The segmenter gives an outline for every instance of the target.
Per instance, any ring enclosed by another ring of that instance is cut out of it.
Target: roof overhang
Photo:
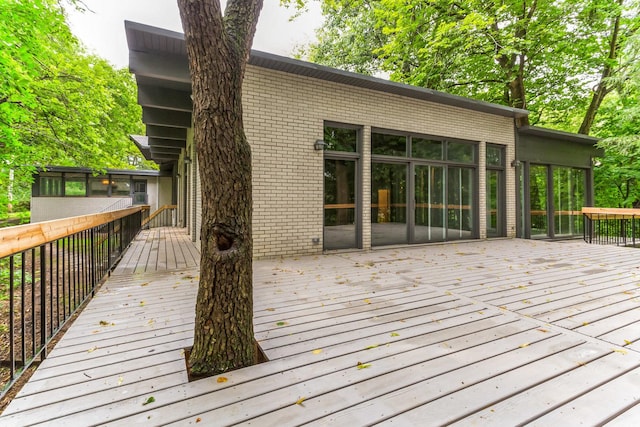
[[[518,129],[518,133],[522,135],[528,135],[540,137],[548,139],[553,139],[588,145],[593,146],[597,144],[599,140],[599,138],[592,137],[587,135],[577,134],[556,130],[533,126],[524,126]]]
[[[138,86],[138,101],[143,109],[143,120],[147,126],[147,136],[164,140],[174,139],[186,142],[186,129],[191,126],[192,116],[191,83],[184,34],[125,20],[125,27],[129,51],[130,71],[135,75]],[[320,65],[263,52],[252,50],[248,63],[253,66],[376,91],[507,117],[520,118],[528,115],[528,111],[448,94],[433,90],[390,81],[378,78],[340,70]],[[154,160],[160,159],[152,154]]]

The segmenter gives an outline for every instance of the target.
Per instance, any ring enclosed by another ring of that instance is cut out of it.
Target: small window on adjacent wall
[[[40,196],[49,196],[53,197],[58,196],[58,197],[63,195],[63,188],[62,184],[63,182],[61,174],[41,174],[39,180],[39,188]]]
[[[86,196],[86,174],[65,174],[65,196],[70,197],[82,197]]]
[[[97,177],[93,177],[89,178],[89,182],[90,196],[108,197],[109,193],[109,176],[99,176]]]
[[[112,177],[111,183],[112,187],[111,196],[127,196],[131,195],[131,182],[129,177],[123,178],[125,177],[117,177],[119,178]]]

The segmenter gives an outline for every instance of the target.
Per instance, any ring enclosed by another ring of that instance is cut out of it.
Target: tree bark
[[[223,18],[219,0],[178,0],[184,30],[192,83],[194,134],[202,191],[201,262],[193,346],[188,362],[193,376],[211,375],[254,364],[256,359],[253,328],[252,261],[252,214],[251,151],[244,133],[242,111],[242,82],[260,10],[263,0],[229,0]]]

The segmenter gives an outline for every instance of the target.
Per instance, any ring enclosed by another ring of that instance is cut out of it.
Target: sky
[[[82,0],[89,10],[82,13],[72,10],[67,10],[71,30],[85,45],[89,51],[108,60],[117,67],[128,67],[128,51],[123,21],[127,20],[175,31],[182,32],[182,28],[176,0]],[[260,17],[253,45],[254,49],[290,57],[297,47],[305,45],[315,39],[315,30],[323,23],[318,2],[311,2],[309,10],[294,20],[289,20],[295,11],[279,5],[279,0],[264,0],[264,4]],[[227,0],[222,0],[223,8]]]

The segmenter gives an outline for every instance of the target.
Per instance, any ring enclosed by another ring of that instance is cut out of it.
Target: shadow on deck
[[[134,265],[125,259],[1,417],[0,425],[48,424],[53,425],[144,425],[174,424],[227,425],[239,423],[282,426],[309,423],[354,426],[375,423],[407,425],[514,425],[637,424],[640,417],[640,282],[636,249],[589,246],[581,242],[556,243],[516,240],[496,240],[254,262],[254,319],[256,338],[271,361],[225,374],[226,381],[215,377],[188,383],[182,349],[191,345],[198,272],[196,266],[166,271],[140,270],[144,256]],[[126,254],[145,253],[136,246],[155,242],[141,237]]]

